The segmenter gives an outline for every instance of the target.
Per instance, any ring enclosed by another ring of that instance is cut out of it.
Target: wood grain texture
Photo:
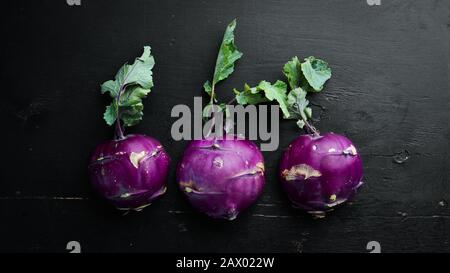
[[[449,23],[444,0],[422,1],[383,0],[380,6],[368,6],[365,0],[213,1],[83,1],[81,6],[71,7],[63,1],[8,1],[2,11],[2,60],[0,112],[2,116],[2,149],[4,157],[0,174],[0,252],[64,252],[67,241],[78,240],[85,252],[366,252],[367,241],[380,241],[383,252],[450,252],[450,157],[450,103],[448,53]],[[334,74],[324,92],[313,96],[315,125],[321,130],[345,134],[354,141],[363,157],[365,183],[353,204],[343,206],[319,222],[290,207],[276,180],[277,163],[283,150],[299,133],[294,122],[282,121],[280,129],[280,150],[265,153],[267,182],[263,195],[256,204],[233,222],[214,221],[196,213],[177,190],[173,171],[187,143],[171,140],[170,129],[174,119],[169,116],[172,106],[179,104],[193,105],[193,97],[200,95],[203,82],[211,77],[218,46],[226,24],[237,16],[236,43],[245,56],[238,62],[234,75],[217,87],[218,96],[226,102],[233,96],[231,90],[247,82],[254,85],[262,79],[273,81],[282,77],[281,67],[290,57],[315,55],[329,61]],[[97,197],[87,180],[87,162],[89,154],[98,143],[112,137],[112,129],[106,126],[101,117],[108,98],[100,95],[99,84],[112,77],[121,64],[139,54],[145,44],[150,44],[156,60],[154,72],[155,87],[145,102],[144,121],[127,132],[141,132],[159,139],[172,157],[171,174],[168,180],[168,193],[142,212],[123,216]],[[404,150],[409,152],[411,158],[401,165],[393,162],[393,155]]]

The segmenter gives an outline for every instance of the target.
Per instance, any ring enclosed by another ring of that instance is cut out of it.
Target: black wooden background
[[[101,1],[81,0],[81,6],[69,6],[64,0],[44,1],[8,1],[2,4],[1,97],[1,143],[2,159],[0,175],[0,252],[66,252],[67,241],[80,241],[82,252],[365,252],[368,241],[379,241],[382,252],[450,252],[450,189],[449,178],[450,98],[448,86],[448,22],[446,1],[381,0],[381,6],[369,6],[365,0],[263,1],[174,1]],[[187,142],[171,140],[170,129],[175,119],[170,117],[172,106],[179,104],[193,105],[193,96],[201,95],[203,82],[211,77],[218,47],[226,25],[237,16],[236,43],[245,56],[237,64],[235,73],[217,88],[220,98],[226,101],[232,98],[232,88],[247,82],[253,85],[263,79],[271,81],[282,78],[281,66],[293,56],[305,57],[313,54],[326,60],[332,65],[333,76],[323,93],[313,96],[315,124],[322,132],[329,131],[344,134],[353,140],[363,157],[365,183],[353,204],[343,206],[321,221],[291,208],[276,179],[277,164],[283,148],[300,133],[293,121],[283,121],[280,130],[280,150],[265,153],[267,182],[262,198],[233,222],[212,220],[194,211],[176,188],[174,170]],[[101,120],[104,108],[109,99],[99,93],[99,83],[112,78],[124,61],[132,61],[146,44],[151,45],[156,61],[154,72],[155,87],[145,102],[145,116],[141,124],[127,131],[144,133],[159,138],[172,158],[171,173],[168,180],[168,192],[145,211],[124,216],[102,200],[91,189],[87,176],[88,157],[95,145],[112,137],[112,130]],[[409,159],[402,164],[394,162],[395,153],[409,153]]]

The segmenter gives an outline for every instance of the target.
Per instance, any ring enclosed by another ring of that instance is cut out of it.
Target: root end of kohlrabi
[[[236,210],[236,208],[232,208],[228,210],[226,214],[219,217],[219,218],[224,219],[230,221],[232,221],[236,219],[239,214],[239,211]]]
[[[312,218],[316,220],[319,219],[321,219],[325,218],[326,214],[325,212],[319,211],[310,211],[307,213],[311,214]]]
[[[337,199],[336,201],[336,199],[331,203],[326,203],[325,206],[329,208],[331,208],[341,204],[347,201],[347,199]],[[331,199],[330,200],[331,202]]]
[[[236,213],[233,214],[228,216],[226,219],[230,221],[232,221],[236,219],[238,215],[237,211]]]

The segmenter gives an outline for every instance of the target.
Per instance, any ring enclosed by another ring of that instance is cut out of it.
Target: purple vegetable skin
[[[142,135],[128,135],[122,139],[109,141],[99,145],[95,149],[90,159],[89,170],[90,179],[93,186],[100,194],[115,205],[118,209],[127,210],[140,210],[151,203],[154,199],[163,194],[166,190],[165,182],[167,175],[169,163],[169,158],[162,146],[156,139]]]
[[[253,142],[238,138],[233,138],[229,136],[225,140],[207,139],[190,141],[182,159],[177,168],[177,180],[180,188],[187,197],[188,201],[198,210],[213,218],[221,218],[231,220],[235,219],[239,212],[250,206],[259,196],[262,192],[265,181],[264,174],[264,162],[263,157],[259,150]]]
[[[317,217],[323,217],[327,211],[331,210],[336,206],[350,199],[355,193],[358,187],[362,186],[362,162],[358,153],[355,147],[350,140],[343,136],[332,133],[327,133],[322,136],[317,134],[301,135],[291,143],[283,155],[280,164],[279,173],[282,186],[293,205],[308,212]]]

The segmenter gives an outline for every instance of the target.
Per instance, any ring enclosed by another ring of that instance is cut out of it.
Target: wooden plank
[[[42,1],[9,1],[2,10],[2,37],[9,37],[2,42],[2,97],[1,101],[3,156],[0,199],[0,251],[65,251],[65,244],[71,240],[80,240],[85,251],[102,252],[138,251],[163,252],[363,252],[368,241],[380,241],[384,252],[449,252],[450,157],[450,93],[448,89],[448,23],[444,1],[382,1],[381,6],[368,6],[365,0],[315,1],[288,0],[216,1],[83,1],[80,7],[69,7],[64,1]],[[292,121],[282,121],[280,128],[280,150],[265,153],[267,182],[263,195],[255,205],[233,222],[213,221],[194,212],[177,189],[173,172],[187,142],[171,139],[170,128],[175,119],[169,117],[172,106],[179,104],[193,105],[193,97],[201,95],[201,86],[211,75],[219,43],[226,24],[237,16],[236,44],[244,54],[230,79],[218,86],[218,95],[224,102],[232,98],[232,88],[242,86],[245,81],[253,85],[262,80],[273,81],[282,77],[281,67],[292,56],[306,57],[312,55],[326,59],[333,67],[333,76],[324,92],[311,97],[314,107],[314,123],[322,132],[331,131],[347,135],[358,147],[364,161],[365,183],[353,205],[340,208],[324,220],[315,221],[305,214],[291,209],[277,182],[277,166],[282,150],[300,133]],[[121,64],[137,55],[145,44],[151,44],[156,61],[154,72],[155,87],[145,102],[145,115],[142,123],[128,131],[149,134],[160,140],[172,158],[167,194],[142,213],[122,216],[98,198],[91,188],[87,176],[88,155],[98,143],[112,137],[112,131],[101,118],[108,98],[100,96],[99,84],[112,77]],[[411,157],[402,164],[395,163],[392,156],[406,149]]]

